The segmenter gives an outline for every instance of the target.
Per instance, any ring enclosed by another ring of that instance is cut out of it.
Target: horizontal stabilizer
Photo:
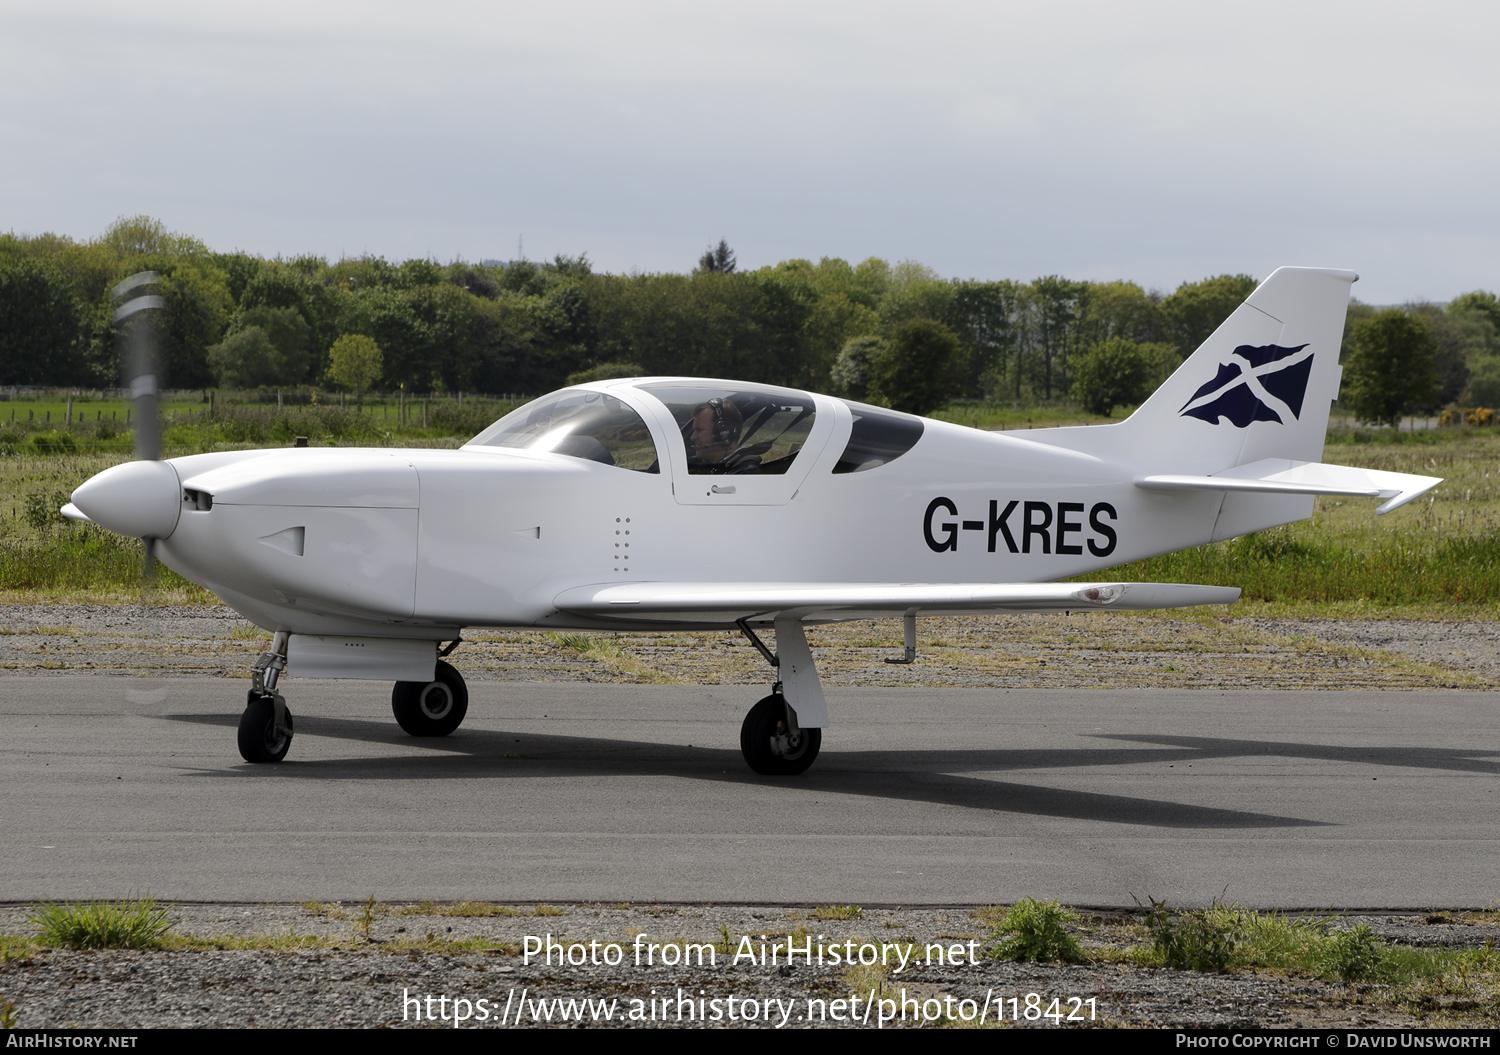
[[[1140,610],[1235,602],[1241,593],[1237,588],[1196,585],[1140,583],[901,584],[891,583],[720,583],[644,582],[577,587],[561,594],[553,601],[559,611],[606,618],[651,621],[725,622],[743,618],[756,620],[780,613],[795,614],[804,619],[855,619],[910,612],[929,614],[1028,611]]]
[[[1281,459],[1264,459],[1211,475],[1153,475],[1137,477],[1135,485],[1146,490],[1185,490],[1234,491],[1310,495],[1325,494],[1387,499],[1375,512],[1386,514],[1420,496],[1443,480],[1435,477]]]

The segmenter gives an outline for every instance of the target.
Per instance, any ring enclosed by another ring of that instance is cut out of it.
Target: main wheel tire
[[[466,685],[458,670],[440,659],[435,666],[435,679],[430,683],[396,682],[392,694],[392,707],[395,718],[402,729],[411,736],[428,737],[449,735],[459,727],[466,715],[468,702]]]
[[[797,775],[808,769],[817,757],[821,743],[821,728],[801,729],[799,738],[784,751],[774,742],[787,733],[786,702],[781,694],[772,694],[759,701],[747,714],[741,728],[741,750],[747,763],[756,773],[764,775]]]
[[[293,718],[289,708],[285,712],[286,734],[278,734],[275,725],[275,709],[273,697],[251,694],[238,726],[238,747],[243,758],[250,763],[277,763],[283,760],[287,754],[292,740]]]

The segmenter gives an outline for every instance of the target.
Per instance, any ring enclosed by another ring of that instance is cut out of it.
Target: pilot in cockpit
[[[739,442],[743,425],[743,414],[730,398],[714,398],[694,408],[688,446],[688,466],[690,474],[740,475],[761,473],[761,452],[754,448],[740,447]]]

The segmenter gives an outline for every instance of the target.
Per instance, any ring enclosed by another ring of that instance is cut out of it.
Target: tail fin
[[[1217,541],[1311,516],[1315,494],[1360,495],[1385,499],[1377,514],[1401,507],[1442,481],[1438,478],[1321,464],[1330,406],[1338,393],[1341,371],[1338,358],[1353,272],[1327,269],[1281,268],[1272,273],[1130,418],[1114,426],[1029,431],[1027,438],[1103,458],[1131,471],[1136,487],[1155,492],[1197,492],[1219,494],[1220,500],[1206,541]]]
[[[1031,433],[1036,440],[1138,462],[1156,472],[1209,474],[1269,458],[1314,462],[1321,459],[1331,402],[1337,397],[1341,372],[1338,359],[1351,284],[1359,278],[1353,271],[1283,267],[1273,272],[1130,418],[1114,427],[1052,430]]]
[[[1183,471],[1212,472],[1272,457],[1314,462],[1321,460],[1331,403],[1337,397],[1341,372],[1338,360],[1351,284],[1359,277],[1351,271],[1286,267],[1275,270],[1139,409],[1128,421],[1199,464]]]

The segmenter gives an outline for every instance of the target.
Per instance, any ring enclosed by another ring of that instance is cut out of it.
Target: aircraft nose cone
[[[181,486],[175,469],[170,463],[162,461],[134,461],[110,468],[86,481],[72,493],[72,503],[96,524],[123,535],[146,538],[167,538],[174,532],[182,505]]]

